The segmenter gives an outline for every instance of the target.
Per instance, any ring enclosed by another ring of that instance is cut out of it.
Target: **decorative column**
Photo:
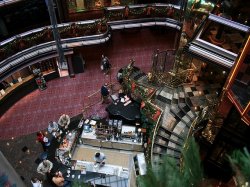
[[[57,49],[57,50],[59,57],[59,69],[63,70],[67,70],[68,68],[66,60],[64,56],[64,54],[61,43],[60,35],[58,31],[57,25],[57,21],[54,8],[53,1],[54,0],[45,0],[46,4],[48,8],[51,23],[54,39],[56,43]]]

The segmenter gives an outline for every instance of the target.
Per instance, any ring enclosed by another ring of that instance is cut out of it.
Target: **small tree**
[[[247,149],[245,148],[242,150],[237,150],[233,151],[232,155],[228,156],[229,160],[230,163],[233,170],[234,171],[237,182],[237,186],[244,187],[248,187],[250,184],[250,155]]]

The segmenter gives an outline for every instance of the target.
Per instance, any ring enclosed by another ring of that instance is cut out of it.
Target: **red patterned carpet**
[[[104,76],[100,69],[100,58],[103,53],[108,56],[112,65],[112,69],[111,76],[112,82],[116,82],[116,74],[118,70],[128,64],[130,58],[135,58],[135,65],[142,69],[143,71],[148,72],[151,66],[151,56],[154,50],[160,49],[160,51],[173,48],[174,34],[172,31],[153,30],[147,29],[141,29],[141,30],[118,32],[114,32],[110,42],[99,46],[87,47],[80,50],[86,62],[86,68],[84,73],[78,74],[73,78],[65,77],[52,80],[47,83],[48,87],[46,90],[42,91],[37,90],[25,96],[9,109],[4,115],[0,117],[0,139],[4,140],[29,134],[36,132],[40,130],[46,129],[49,121],[53,120],[57,121],[60,115],[64,113],[73,116],[81,113],[84,105],[87,102],[86,97],[100,89],[101,85],[109,81],[109,77]],[[89,114],[97,114],[101,116],[105,116],[105,105],[97,104],[89,112]],[[99,100],[100,96],[96,94],[96,99]]]

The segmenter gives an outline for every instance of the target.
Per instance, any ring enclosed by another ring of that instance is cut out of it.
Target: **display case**
[[[110,125],[105,121],[98,121],[95,127],[95,134],[98,139],[110,140],[117,131],[117,127]]]
[[[146,161],[144,153],[141,153],[136,155],[133,157],[134,164],[136,177],[137,176],[142,175],[146,175],[147,168],[146,163]]]
[[[126,150],[143,151],[142,140],[143,136],[144,135],[140,132],[135,133],[135,131],[136,127],[132,127],[124,125],[123,125],[121,120],[111,120],[103,122],[92,120],[85,120],[85,124],[82,128],[83,128],[83,130],[81,136],[81,140],[80,140],[82,144],[94,146],[98,147],[113,148]],[[88,124],[93,124],[91,125],[91,129],[90,131],[88,126],[85,131],[85,125]]]
[[[129,126],[123,125],[121,131],[121,136],[122,138],[135,139],[136,137],[136,127],[132,126]]]
[[[60,145],[56,151],[56,155],[59,159],[64,165],[70,165],[71,156],[74,152],[77,142],[79,134],[80,133],[76,130],[71,131],[73,132],[69,132],[63,137],[61,142]]]

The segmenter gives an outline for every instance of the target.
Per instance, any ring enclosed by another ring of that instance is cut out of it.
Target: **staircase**
[[[152,147],[151,161],[154,166],[162,163],[163,156],[167,155],[175,159],[178,166],[180,164],[181,152],[193,121],[197,116],[200,110],[207,106],[207,102],[206,97],[209,95],[218,95],[219,89],[221,88],[220,84],[205,84],[202,82],[197,82],[193,84],[184,84],[176,88],[165,87],[157,91],[155,97],[154,104],[156,104],[164,110]]]
[[[162,158],[166,155],[176,160],[176,164],[179,165],[181,156],[182,149],[186,140],[188,136],[189,130],[193,122],[196,118],[200,111],[208,105],[207,97],[217,97],[221,90],[221,86],[219,83],[213,84],[205,83],[201,81],[197,81],[192,83],[185,83],[178,87],[174,88],[165,86],[166,87],[159,87],[155,85],[149,85],[151,87],[156,89],[155,97],[150,100],[156,105],[162,109],[163,113],[158,126],[156,130],[156,135],[152,143],[151,152],[151,162],[154,167],[162,163]],[[134,80],[138,81],[141,85],[149,86],[147,78],[146,74],[141,71],[135,71],[131,76]]]

